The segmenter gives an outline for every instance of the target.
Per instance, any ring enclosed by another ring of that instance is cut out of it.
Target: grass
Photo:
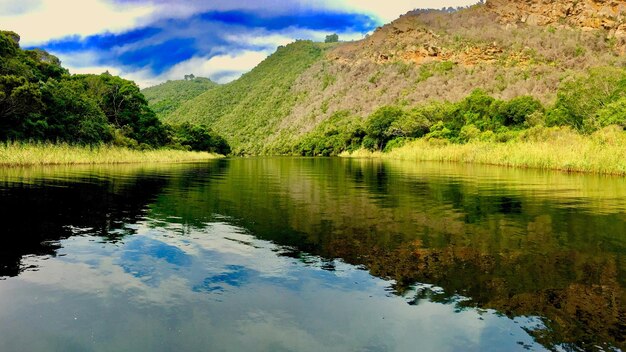
[[[114,164],[137,163],[172,162],[198,161],[212,159],[220,157],[219,155],[205,152],[195,152],[163,149],[142,151],[112,146],[77,146],[65,144],[9,142],[11,143],[0,144],[0,166],[24,166],[47,165],[69,165],[92,164]]]
[[[615,127],[608,127],[589,136],[581,135],[566,128],[546,128],[528,131],[511,141],[504,143],[489,141],[474,141],[464,144],[451,144],[444,141],[420,139],[386,153],[361,150],[351,153],[344,153],[340,156],[359,158],[383,158],[418,161],[428,161],[451,162],[493,165],[512,167],[614,175],[626,176],[626,133]]]

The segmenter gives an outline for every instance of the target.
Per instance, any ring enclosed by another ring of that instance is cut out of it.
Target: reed
[[[522,134],[514,140],[504,143],[489,141],[474,141],[464,144],[454,144],[439,140],[417,140],[386,153],[361,150],[351,153],[345,153],[340,156],[359,158],[383,158],[406,160],[452,162],[494,165],[523,168],[528,168],[617,175],[626,175],[626,133],[620,129],[613,127],[598,131],[592,135],[586,136],[564,128],[531,130]]]
[[[92,146],[79,146],[62,143],[37,143],[9,142],[0,144],[0,166],[59,165],[104,164],[143,163],[198,161],[217,158],[221,155],[204,152],[196,152],[166,149],[148,150],[144,151],[106,145]]]

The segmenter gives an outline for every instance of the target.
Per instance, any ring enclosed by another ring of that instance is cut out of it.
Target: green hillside
[[[499,143],[514,140],[522,130],[538,126],[565,126],[581,133],[591,133],[610,124],[626,125],[622,118],[624,89],[626,38],[616,38],[618,31],[605,28],[607,23],[622,23],[603,13],[586,20],[595,5],[591,0],[572,2],[577,17],[559,18],[547,6],[525,7],[517,2],[500,0],[454,12],[438,11],[419,11],[410,13],[380,28],[360,41],[326,44],[300,41],[281,48],[249,73],[235,81],[211,90],[183,104],[175,111],[163,117],[171,123],[198,122],[207,124],[226,138],[236,154],[278,154],[333,155],[360,147],[377,150],[398,146],[417,138],[440,139],[455,143],[464,143],[474,139]],[[520,11],[535,11],[545,23],[523,23],[509,15]],[[605,25],[594,27],[595,19],[603,17]],[[612,87],[604,87],[602,82],[612,82]]]
[[[141,90],[147,100],[150,107],[156,113],[158,117],[163,117],[173,112],[183,103],[194,98],[210,89],[215,88],[218,84],[207,78],[197,77],[191,79],[179,80],[171,80],[156,86],[151,87]]]
[[[281,123],[297,103],[306,99],[306,92],[295,93],[293,88],[298,77],[313,64],[322,59],[325,51],[334,45],[315,43],[308,41],[298,41],[285,47],[280,47],[275,53],[260,64],[253,70],[235,81],[211,90],[185,103],[176,111],[166,117],[166,121],[173,123],[188,122],[207,123],[220,134],[226,136],[235,153],[257,154],[272,152],[267,148],[271,143],[274,132],[281,129]]]

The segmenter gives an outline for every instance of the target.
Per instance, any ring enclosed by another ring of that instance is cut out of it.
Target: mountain
[[[152,109],[159,117],[163,117],[174,111],[183,103],[194,98],[207,91],[219,85],[207,78],[197,77],[188,77],[183,80],[169,80],[166,82],[152,87],[146,88],[141,91],[147,99],[149,105]]]
[[[626,33],[622,20],[626,10],[625,2],[588,0],[554,2],[545,0],[491,0],[456,12],[430,10],[413,11],[378,29],[363,40],[336,44],[325,44],[301,41],[283,47],[250,72],[234,82],[212,89],[184,103],[176,110],[164,116],[164,120],[177,123],[189,121],[206,123],[226,138],[237,154],[270,154],[293,153],[306,137],[316,133],[331,134],[336,132],[327,125],[363,125],[374,111],[383,106],[410,108],[433,102],[459,102],[478,88],[493,98],[507,100],[529,95],[547,106],[555,104],[561,83],[576,78],[596,67],[626,67],[625,47]]]

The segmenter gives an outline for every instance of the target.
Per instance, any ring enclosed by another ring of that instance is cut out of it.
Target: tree
[[[591,132],[595,130],[599,123],[596,119],[598,110],[618,100],[626,95],[626,71],[620,68],[614,67],[604,67],[590,70],[588,75],[579,77],[563,83],[559,89],[554,109],[549,112],[547,116],[548,123],[551,125],[569,125],[582,132]]]
[[[521,96],[499,105],[498,110],[495,117],[499,122],[505,126],[520,126],[524,124],[528,116],[538,111],[543,112],[543,106],[538,100],[530,96]]]
[[[204,125],[193,125],[189,123],[185,123],[173,127],[174,133],[174,141],[182,146],[185,146],[192,150],[199,151],[205,151],[217,153],[225,155],[230,154],[231,149],[225,139],[215,133],[208,127]]]
[[[330,34],[332,35],[327,35],[325,38],[325,43],[334,43],[339,42],[339,38],[338,34]]]
[[[43,99],[46,107],[43,114],[46,118],[46,128],[44,139],[55,141],[64,141],[83,144],[96,144],[110,141],[112,137],[112,132],[107,119],[95,100],[88,95],[81,82],[70,80],[63,80],[58,82],[50,79],[43,87]]]
[[[145,98],[136,83],[108,74],[99,75],[75,75],[73,79],[81,82],[87,92],[98,104],[112,126],[117,129],[123,131],[124,136],[135,140],[140,144],[145,144],[152,147],[162,146],[168,142],[167,130],[149,107]]]
[[[366,128],[365,129],[368,137],[374,141],[376,148],[380,150],[384,149],[385,145],[392,135],[390,129],[391,125],[397,120],[405,115],[405,111],[401,108],[390,106],[385,106],[375,111],[369,118],[366,124]]]
[[[28,137],[27,127],[32,121],[30,120],[36,119],[43,106],[41,98],[41,93],[38,85],[27,81],[24,77],[20,77],[11,75],[0,76],[0,138],[5,139],[9,138],[15,139]]]

